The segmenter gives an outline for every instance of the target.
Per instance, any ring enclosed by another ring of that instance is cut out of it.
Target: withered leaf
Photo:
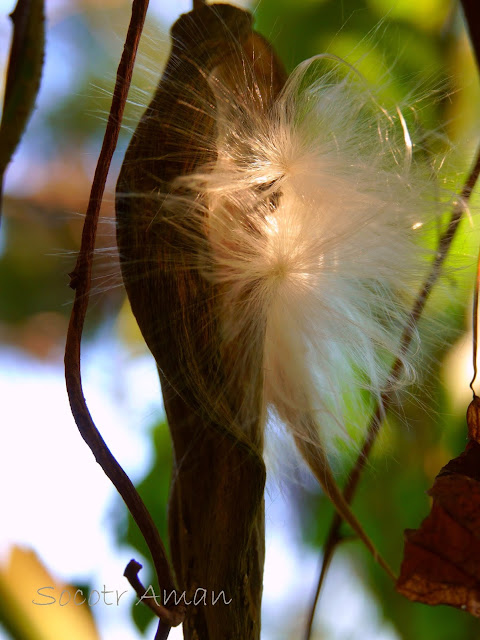
[[[476,617],[480,617],[480,444],[470,439],[464,452],[441,469],[428,493],[433,499],[431,512],[418,529],[405,531],[406,540],[401,572],[396,587],[398,591],[409,599],[431,605],[445,604],[465,610]],[[468,418],[470,436],[476,430],[478,405],[477,398],[469,407]],[[471,424],[473,414],[475,425]]]
[[[3,111],[0,126],[0,205],[2,191],[3,175],[21,138],[32,112],[40,85],[44,56],[45,39],[44,0],[17,0],[17,4],[11,16],[14,28],[7,73]]]
[[[473,400],[470,404],[467,410],[467,421],[469,436],[473,441],[479,442],[480,438],[480,398],[476,395]]]

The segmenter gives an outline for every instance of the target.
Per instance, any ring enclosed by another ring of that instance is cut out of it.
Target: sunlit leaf
[[[76,587],[64,584],[53,577],[42,563],[34,551],[13,547],[6,565],[0,567],[0,618],[16,640],[48,640],[64,638],[71,640],[100,640],[89,608],[84,594],[78,592]]]

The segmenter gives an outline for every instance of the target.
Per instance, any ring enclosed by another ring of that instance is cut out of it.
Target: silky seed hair
[[[250,108],[248,99],[232,94],[215,73],[208,79],[216,98],[218,131],[216,162],[179,179],[177,183],[203,196],[188,208],[204,220],[206,240],[198,243],[198,265],[204,277],[216,285],[220,294],[218,309],[223,350],[235,345],[239,367],[253,345],[263,344],[263,398],[265,413],[280,419],[288,428],[310,441],[309,428],[320,429],[324,444],[347,434],[345,406],[359,400],[358,391],[363,388],[379,398],[387,382],[388,373],[395,358],[402,358],[405,384],[415,380],[415,368],[408,354],[400,353],[400,336],[406,325],[413,296],[419,285],[425,254],[417,240],[438,212],[431,167],[418,167],[405,140],[411,139],[401,112],[391,116],[380,108],[360,78],[350,68],[345,76],[342,61],[316,58],[301,64],[290,77],[281,95],[267,112]],[[326,62],[334,62],[334,70],[319,69]],[[183,220],[186,233],[190,227],[190,220]]]
[[[194,80],[176,75],[184,60],[180,52],[164,76],[174,94],[178,112],[169,113],[168,129],[191,147],[172,146],[167,157],[154,158],[158,162],[168,161],[177,168],[152,180],[148,191],[136,192],[126,178],[128,158],[117,188],[117,199],[148,210],[144,223],[151,233],[151,246],[144,251],[129,251],[130,238],[122,235],[123,214],[119,214],[119,246],[127,288],[137,319],[140,314],[133,301],[141,272],[131,265],[142,259],[146,273],[159,267],[166,278],[195,278],[194,296],[174,302],[170,291],[155,328],[145,336],[169,385],[197,411],[252,442],[261,442],[268,421],[284,425],[304,455],[306,448],[332,451],[356,427],[364,426],[362,393],[380,400],[394,359],[402,359],[405,385],[416,379],[413,358],[400,350],[400,336],[407,323],[411,303],[426,270],[428,253],[422,248],[422,235],[434,227],[450,196],[439,198],[435,161],[422,152],[424,136],[410,130],[400,108],[390,112],[381,106],[373,91],[352,66],[334,56],[321,55],[301,63],[285,82],[271,46],[260,36],[242,35],[237,16],[231,24],[224,4],[215,8],[230,37],[231,48],[222,55],[203,47],[190,62]],[[169,326],[184,322],[183,314],[199,315],[195,325],[201,335],[184,334],[182,344],[172,344]],[[203,18],[199,12],[187,28],[197,29]],[[186,25],[179,20],[172,30],[173,39]],[[180,347],[180,356],[157,356]],[[167,244],[158,249],[154,242]]]

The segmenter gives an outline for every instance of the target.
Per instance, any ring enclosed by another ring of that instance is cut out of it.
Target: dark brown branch
[[[472,45],[478,65],[480,66],[480,6],[477,0],[461,0],[462,5]]]
[[[143,502],[129,478],[111,453],[95,425],[87,407],[82,388],[80,364],[80,352],[81,338],[88,304],[91,281],[92,258],[94,250],[99,213],[107,176],[118,138],[123,114],[132,76],[135,58],[148,6],[148,0],[133,0],[132,13],[124,48],[117,72],[116,83],[102,148],[99,156],[92,187],[83,230],[81,246],[75,269],[71,274],[71,286],[76,292],[68,330],[65,357],[65,369],[67,388],[72,412],[81,435],[92,451],[97,461],[122,497],[145,539],[151,553],[160,586],[171,592],[174,588],[174,583],[164,546],[153,521]],[[178,623],[178,612],[170,611],[169,619],[165,620],[170,624]],[[167,637],[169,631],[165,631],[159,637]],[[164,621],[159,625],[165,627]]]
[[[401,338],[400,355],[393,364],[386,388],[377,404],[373,413],[361,451],[349,476],[343,493],[346,501],[350,503],[353,497],[382,423],[382,419],[394,399],[392,391],[402,371],[402,357],[407,351],[414,336],[415,330],[429,296],[438,279],[465,210],[480,173],[480,147],[479,147],[474,165],[454,206],[447,228],[440,239],[437,253],[429,274],[413,305],[408,321]],[[315,612],[322,586],[330,563],[337,546],[343,540],[339,530],[343,519],[336,513],[333,518],[325,544],[320,573],[316,591],[310,609],[305,636],[305,640],[310,640],[312,631]]]

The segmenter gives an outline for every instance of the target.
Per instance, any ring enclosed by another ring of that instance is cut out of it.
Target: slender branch
[[[383,418],[393,399],[393,389],[401,374],[403,365],[402,360],[412,341],[416,327],[431,292],[438,279],[467,205],[480,173],[480,147],[479,147],[474,165],[455,204],[447,227],[440,239],[437,253],[428,276],[414,303],[400,341],[400,354],[393,364],[385,390],[378,401],[371,419],[363,445],[355,464],[350,473],[343,493],[346,502],[350,503],[353,497],[382,423]],[[310,640],[312,632],[315,612],[322,587],[332,558],[337,546],[343,540],[339,530],[343,519],[336,513],[333,518],[325,544],[320,573],[316,591],[310,607],[309,616],[306,627],[305,640]]]
[[[65,357],[65,370],[67,389],[73,415],[81,435],[92,451],[97,461],[122,497],[139,528],[150,550],[160,585],[170,591],[174,590],[174,583],[164,546],[153,521],[141,498],[127,475],[111,453],[94,423],[87,407],[82,388],[80,362],[80,345],[90,292],[92,263],[99,212],[111,161],[117,142],[132,76],[135,58],[148,6],[148,0],[133,0],[131,18],[121,59],[118,68],[115,88],[105,134],[94,177],[84,225],[80,250],[75,268],[71,275],[70,285],[76,292],[68,330]],[[159,623],[158,638],[167,638],[169,630],[167,626],[179,623],[179,612],[165,609],[162,613],[165,621]]]
[[[461,0],[463,10],[468,27],[470,38],[477,62],[480,67],[480,7],[477,0]]]
[[[477,259],[477,270],[475,282],[473,303],[472,316],[473,338],[473,347],[472,351],[473,367],[473,376],[469,386],[473,393],[474,400],[476,396],[474,386],[477,376],[478,370],[477,363],[478,341],[478,320],[479,298],[480,276],[480,250]]]
[[[136,561],[132,559],[128,564],[124,572],[124,575],[134,589],[139,599],[148,606],[157,617],[160,618],[160,624],[157,630],[157,634],[154,640],[162,640],[168,636],[171,626],[176,626],[182,622],[185,614],[186,607],[183,605],[178,606],[176,610],[172,611],[168,609],[163,605],[158,603],[155,594],[147,595],[151,589],[145,589],[138,576],[138,572],[142,569],[142,565]],[[171,620],[171,624],[163,623],[162,619]],[[161,629],[162,634],[158,635]]]

